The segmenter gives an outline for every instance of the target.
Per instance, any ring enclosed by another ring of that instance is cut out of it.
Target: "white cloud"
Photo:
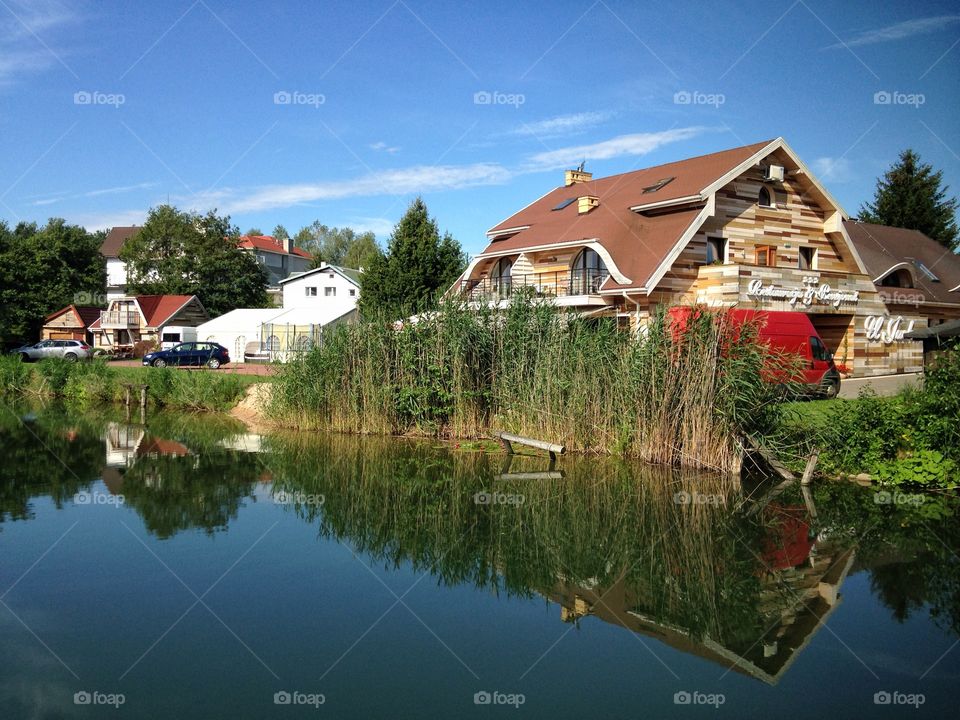
[[[67,214],[66,220],[70,223],[79,225],[91,232],[102,230],[108,230],[115,226],[124,226],[141,225],[146,221],[147,211],[142,209],[135,210],[125,210],[112,212]]]
[[[708,130],[702,127],[686,127],[657,132],[631,134],[618,136],[608,140],[595,143],[569,147],[538,153],[530,157],[526,167],[528,171],[559,169],[576,165],[585,160],[602,160],[625,156],[640,156],[648,154],[667,144],[693,138]]]
[[[54,0],[7,0],[0,11],[4,17],[0,30],[0,86],[10,85],[24,76],[36,73],[63,62],[65,51],[57,47],[51,36],[58,30],[78,19],[75,11]]]
[[[400,195],[458,189],[467,187],[502,184],[510,179],[511,173],[501,165],[494,163],[478,163],[470,165],[420,166],[374,172],[352,180],[323,182],[319,183],[269,186],[258,189],[244,197],[223,190],[215,196],[195,195],[191,201],[206,201],[209,206],[219,206],[222,213],[233,214],[260,211],[312,202],[366,196]]]
[[[147,189],[157,186],[160,183],[154,182],[143,182],[143,183],[92,190],[79,193],[71,194],[58,193],[51,196],[29,196],[24,199],[39,198],[29,204],[36,206],[43,206],[69,199],[88,198],[124,193],[136,190]]]
[[[390,146],[386,143],[382,141],[377,142],[369,145],[369,148],[375,151],[381,151],[386,152],[389,154],[395,154],[400,151],[401,148],[397,146]]]
[[[831,181],[839,183],[848,182],[854,179],[851,163],[845,158],[820,157],[815,159],[812,164],[813,170],[818,179],[825,181]]]
[[[960,22],[960,15],[945,15],[940,16],[910,20],[884,27],[862,32],[846,41],[830,45],[823,49],[849,48],[900,40],[919,35],[929,34],[943,29],[948,25]]]
[[[601,123],[613,116],[611,112],[592,111],[573,114],[563,115],[543,120],[523,124],[509,132],[510,135],[541,137],[554,137],[562,135],[574,134]]]
[[[379,237],[389,236],[393,231],[396,222],[386,218],[370,217],[359,217],[346,224],[357,232],[372,232]]]

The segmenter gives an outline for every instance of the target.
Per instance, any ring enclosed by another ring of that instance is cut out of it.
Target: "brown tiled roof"
[[[67,312],[72,312],[80,322],[84,328],[89,328],[94,321],[98,320],[100,316],[101,308],[95,307],[69,305],[46,316],[44,320],[46,324]]]
[[[905,262],[911,265],[915,281],[916,290],[923,294],[925,301],[930,302],[960,304],[960,291],[950,291],[960,286],[960,257],[919,231],[873,224],[851,220],[843,223],[864,264],[871,279],[878,278],[896,265]],[[933,281],[914,265],[912,261],[919,261],[939,278],[939,282]],[[897,292],[898,288],[880,288],[881,296]]]
[[[306,258],[311,258],[312,254],[294,245],[289,253],[285,250],[283,241],[279,240],[272,236],[247,236],[241,236],[239,242],[239,247],[246,249],[258,249],[273,253],[297,255]]]
[[[100,251],[103,256],[109,258],[115,258],[119,256],[119,252],[125,242],[138,232],[142,228],[138,226],[118,226],[111,228],[102,245]]]
[[[772,142],[772,140],[555,189],[491,229],[493,233],[517,227],[529,227],[500,239],[492,240],[481,254],[494,253],[596,238],[610,254],[618,268],[631,282],[627,285],[617,285],[612,278],[604,285],[603,290],[643,286],[655,271],[697,215],[699,208],[646,216],[629,210],[634,206],[678,199],[696,195]],[[598,197],[600,206],[583,215],[578,214],[577,198],[586,195]],[[645,193],[643,189],[671,176],[673,180],[655,192]],[[560,210],[552,209],[570,197],[575,201]]]

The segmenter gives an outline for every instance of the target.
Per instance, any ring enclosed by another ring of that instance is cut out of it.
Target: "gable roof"
[[[278,284],[282,285],[289,282],[302,279],[323,272],[334,271],[342,276],[350,282],[358,287],[360,286],[361,273],[358,269],[347,268],[340,266],[331,265],[324,262],[321,266],[301,273],[295,273],[282,280],[280,280]]]
[[[104,241],[101,246],[100,253],[107,258],[115,258],[119,257],[119,252],[127,240],[137,233],[142,228],[138,226],[117,226],[111,228]]]
[[[195,295],[142,295],[135,298],[145,318],[147,327],[156,328],[162,326],[193,300],[199,301]]]
[[[914,278],[915,289],[921,292],[925,302],[960,304],[960,257],[920,231],[849,220],[844,223],[844,228],[860,255],[866,267],[868,275],[877,283],[891,272],[902,267],[908,270]],[[881,285],[878,289],[882,297],[904,292],[904,288],[886,288]],[[935,274],[940,281],[932,281],[918,267],[917,260]]]
[[[650,293],[670,266],[670,262],[713,211],[713,193],[773,152],[781,151],[821,199],[827,210],[846,216],[839,204],[811,173],[782,138],[771,140],[554,189],[489,230],[490,243],[477,258],[481,259],[537,249],[593,243],[607,252],[606,262],[611,273],[600,292],[617,292],[629,288],[641,288]],[[591,195],[599,200],[599,206],[584,214],[579,214],[576,198]],[[669,178],[658,189],[650,190]]]
[[[240,236],[239,247],[246,249],[253,249],[285,255],[295,255],[306,258],[312,258],[311,254],[299,247],[293,246],[289,254],[285,248],[283,242],[272,236],[259,235],[255,236]]]
[[[45,324],[69,311],[72,312],[80,325],[85,328],[89,328],[100,316],[101,308],[89,306],[78,306],[71,304],[45,317]]]

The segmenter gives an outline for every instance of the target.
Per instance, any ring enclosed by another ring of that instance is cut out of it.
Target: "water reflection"
[[[553,469],[541,458],[518,457],[506,467],[501,456],[406,441],[341,437],[251,436],[233,424],[209,418],[157,415],[141,425],[103,416],[70,416],[50,407],[20,419],[7,416],[0,426],[10,475],[0,485],[0,523],[31,518],[33,501],[48,496],[58,508],[99,480],[139,515],[148,531],[162,540],[186,531],[225,532],[247,503],[283,493],[286,503],[275,508],[317,528],[318,537],[344,543],[370,560],[392,567],[410,565],[448,585],[465,585],[508,595],[546,598],[558,606],[558,622],[577,623],[593,618],[660,641],[766,683],[776,684],[842,601],[844,583],[850,573],[869,571],[873,591],[900,621],[925,611],[946,631],[957,634],[960,627],[960,574],[954,549],[960,545],[954,498],[941,498],[922,505],[877,505],[871,493],[852,485],[820,483],[805,497],[794,488],[773,500],[745,506],[744,487],[728,478],[647,468],[598,458],[566,458]]]

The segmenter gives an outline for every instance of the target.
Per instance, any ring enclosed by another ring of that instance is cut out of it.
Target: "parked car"
[[[71,362],[80,359],[90,359],[93,354],[93,349],[83,341],[75,340],[55,340],[47,339],[32,345],[26,345],[11,351],[23,361],[39,360],[49,358],[62,358]]]
[[[216,369],[230,362],[228,350],[219,344],[211,342],[187,342],[178,344],[167,350],[161,350],[149,353],[144,356],[142,361],[144,366],[163,367],[168,365],[175,366],[206,366],[212,369]]]

